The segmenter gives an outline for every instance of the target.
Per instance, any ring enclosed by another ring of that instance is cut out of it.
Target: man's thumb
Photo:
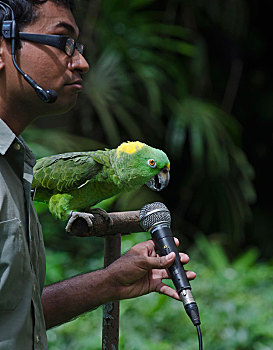
[[[172,264],[175,259],[175,255],[176,256],[174,252],[172,252],[168,254],[169,255],[158,257],[152,257],[148,258],[148,260],[150,267],[154,268],[163,269],[168,267]]]

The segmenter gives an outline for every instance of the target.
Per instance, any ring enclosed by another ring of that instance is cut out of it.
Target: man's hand
[[[132,247],[126,254],[104,269],[76,276],[64,281],[48,286],[43,290],[42,301],[47,329],[68,321],[84,312],[91,310],[110,301],[137,297],[155,291],[167,295],[175,299],[180,300],[179,296],[175,290],[168,286],[162,283],[162,279],[170,278],[166,269],[174,262],[175,254],[173,253],[163,257],[159,257],[156,253],[154,243],[151,240],[138,244]],[[180,259],[183,264],[188,262],[189,258],[186,254],[180,253]],[[187,271],[187,277],[194,280],[196,273]],[[179,241],[175,239],[177,246]]]
[[[134,246],[125,254],[120,258],[106,268],[107,269],[112,280],[112,286],[115,290],[116,299],[124,299],[137,297],[154,291],[161,293],[176,299],[180,300],[178,293],[173,289],[162,282],[162,279],[168,279],[170,277],[166,269],[171,266],[175,259],[175,253],[170,253],[169,255],[160,257],[155,251],[155,246],[152,240],[150,240]],[[180,259],[183,265],[189,262],[189,258],[186,254],[180,253]],[[196,274],[191,271],[187,271],[186,273],[189,280],[195,279]],[[176,245],[180,244],[177,239],[175,239]]]

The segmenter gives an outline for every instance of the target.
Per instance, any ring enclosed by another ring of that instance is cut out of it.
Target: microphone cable
[[[201,329],[200,325],[197,325],[196,327],[198,335],[199,346],[199,350],[203,350],[203,343]]]

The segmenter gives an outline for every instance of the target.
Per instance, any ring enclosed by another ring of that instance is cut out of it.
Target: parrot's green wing
[[[66,192],[84,185],[90,179],[98,174],[104,164],[107,163],[107,156],[101,157],[97,160],[95,156],[96,152],[71,152],[43,158],[38,160],[34,168],[34,174],[33,187],[37,187],[37,191],[41,187],[46,189],[53,190],[53,192]],[[103,164],[103,158],[105,158],[105,162]]]

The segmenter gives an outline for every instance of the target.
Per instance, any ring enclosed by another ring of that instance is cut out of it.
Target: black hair
[[[38,7],[49,0],[0,0],[11,7],[14,13],[15,20],[18,26],[19,30],[21,30],[27,25],[31,23],[38,17],[37,12]],[[75,4],[74,0],[50,0],[57,4],[69,8],[73,13],[74,7],[75,9]],[[0,5],[0,28],[1,28],[3,20],[5,16],[5,11]],[[0,37],[2,36],[1,29],[0,31]],[[7,10],[9,14],[9,12],[11,11]],[[6,19],[10,19],[10,17]]]

